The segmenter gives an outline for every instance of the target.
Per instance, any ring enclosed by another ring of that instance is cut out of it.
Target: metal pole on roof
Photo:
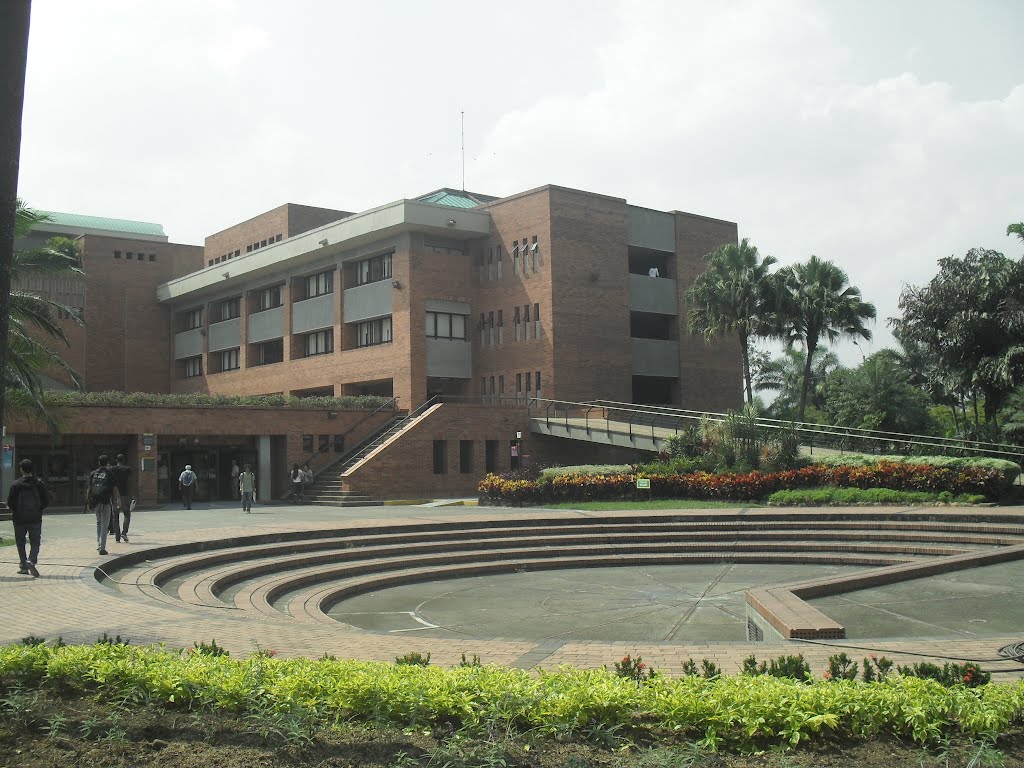
[[[464,110],[460,111],[461,131],[461,147],[462,169],[462,191],[466,192],[465,177],[465,154],[464,131]]]

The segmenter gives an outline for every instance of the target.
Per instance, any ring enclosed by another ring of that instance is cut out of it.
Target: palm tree
[[[781,357],[768,359],[754,369],[753,378],[754,389],[758,392],[776,392],[775,397],[766,412],[779,419],[796,420],[802,388],[802,378],[804,363],[803,355],[795,349],[784,349]],[[831,374],[841,369],[839,358],[829,350],[819,347],[815,352],[812,363],[811,383],[808,390],[807,405],[824,412],[827,406],[828,384]]]
[[[29,408],[52,428],[57,425],[42,401],[42,371],[56,369],[64,371],[76,387],[82,388],[80,377],[46,341],[69,344],[66,334],[56,318],[63,315],[79,325],[83,324],[80,314],[73,308],[20,287],[27,275],[83,275],[76,243],[65,238],[52,238],[45,247],[15,252],[12,261],[12,288],[9,299],[9,329],[4,370],[4,383],[8,388],[22,392]],[[47,217],[26,207],[23,201],[17,200],[15,237],[22,238]]]
[[[753,402],[750,363],[750,341],[752,336],[766,335],[766,319],[774,307],[776,295],[775,281],[768,271],[777,261],[771,256],[760,257],[757,249],[744,238],[739,244],[731,243],[722,246],[706,257],[708,266],[687,291],[686,300],[690,307],[688,323],[690,333],[704,336],[708,341],[723,333],[736,333],[739,339],[747,404]]]
[[[846,273],[835,264],[812,255],[808,261],[785,268],[779,272],[783,290],[781,308],[779,316],[781,334],[789,347],[799,342],[804,346],[804,360],[798,420],[803,421],[805,412],[814,356],[822,339],[832,343],[841,338],[871,340],[871,333],[863,323],[876,317],[875,305],[862,301],[860,289],[850,285]]]

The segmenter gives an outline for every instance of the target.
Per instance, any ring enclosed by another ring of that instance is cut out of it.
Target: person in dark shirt
[[[41,540],[42,514],[49,504],[50,499],[45,485],[33,474],[33,463],[28,459],[24,459],[18,464],[21,475],[11,486],[7,499],[7,504],[11,511],[16,545],[20,560],[19,574],[30,574],[34,578],[39,576],[37,564]],[[31,547],[26,554],[26,536]]]
[[[105,453],[97,459],[97,468],[89,475],[86,493],[86,511],[94,511],[96,516],[97,550],[100,555],[107,555],[106,542],[110,525],[111,511],[114,504],[120,504],[120,496],[113,475],[113,464]]]
[[[130,526],[132,510],[131,508],[132,500],[129,493],[129,484],[131,469],[125,462],[124,454],[117,454],[116,459],[116,464],[112,469],[115,483],[119,493],[119,505],[112,509],[110,532],[114,534],[117,542],[123,541],[128,542],[128,531]],[[123,525],[119,526],[119,513],[123,514]]]

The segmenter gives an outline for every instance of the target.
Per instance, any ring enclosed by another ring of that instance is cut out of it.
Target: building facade
[[[56,284],[39,278],[27,288],[52,295],[83,314],[86,327],[65,323],[71,346],[64,354],[91,391],[313,396],[370,394],[393,398],[392,408],[411,412],[436,395],[474,405],[462,415],[435,412],[415,433],[351,477],[353,486],[390,493],[374,474],[403,469],[400,489],[470,494],[485,471],[507,471],[509,435],[529,429],[525,414],[527,402],[607,400],[719,411],[741,406],[739,357],[731,338],[710,344],[688,332],[685,292],[704,268],[704,255],[738,238],[735,223],[687,213],[646,209],[618,198],[550,185],[502,198],[445,189],[357,213],[287,204],[211,235],[202,247],[170,243],[159,225],[56,214],[21,247],[36,245],[52,234],[78,237],[85,276]],[[147,503],[167,502],[176,496],[173,481],[187,456],[208,467],[210,499],[230,493],[222,478],[231,458],[249,460],[275,478],[264,493],[276,493],[288,467],[314,457],[321,466],[342,449],[331,436],[326,452],[306,445],[336,433],[330,425],[313,428],[314,414],[291,420],[252,410],[243,428],[231,429],[232,416],[210,413],[181,416],[174,426],[151,409],[118,408],[117,419],[99,418],[102,428],[87,425],[89,411],[76,412],[62,450],[31,424],[18,422],[18,439],[44,466],[67,467],[69,477],[80,476],[92,450],[121,447],[140,470],[139,489]],[[563,446],[537,446],[536,454],[562,458],[575,452]]]

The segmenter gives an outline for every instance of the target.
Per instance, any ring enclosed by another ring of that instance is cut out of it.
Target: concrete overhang
[[[451,240],[468,240],[488,235],[490,231],[490,214],[486,211],[462,209],[410,200],[399,201],[363,212],[212,266],[160,285],[156,292],[158,302],[168,302],[209,293],[223,294],[231,285],[248,284],[273,274],[301,272],[305,266],[322,263],[326,260],[345,261],[347,253],[363,246],[407,232],[418,232]]]

